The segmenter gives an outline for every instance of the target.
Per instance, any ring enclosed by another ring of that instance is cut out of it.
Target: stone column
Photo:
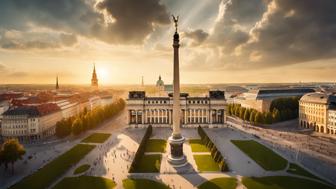
[[[135,110],[135,124],[138,124],[138,110]]]
[[[173,17],[175,24],[176,30],[173,39],[174,56],[173,75],[173,90],[174,88],[173,97],[173,131],[171,137],[169,137],[170,151],[170,153],[168,157],[168,162],[172,165],[176,167],[180,167],[186,165],[186,158],[184,154],[183,153],[183,144],[185,140],[185,138],[181,135],[180,126],[181,122],[180,117],[181,113],[180,100],[180,94],[179,61],[179,35],[177,32],[177,24],[178,20],[174,17]]]
[[[131,116],[131,112],[132,111],[128,110],[127,122],[129,126],[130,124]]]
[[[185,109],[184,114],[184,123],[187,124],[187,109]]]

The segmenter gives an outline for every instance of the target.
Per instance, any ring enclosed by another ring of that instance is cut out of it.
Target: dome
[[[156,83],[156,86],[164,86],[164,83],[162,79],[161,80],[161,76],[159,76],[159,78]]]

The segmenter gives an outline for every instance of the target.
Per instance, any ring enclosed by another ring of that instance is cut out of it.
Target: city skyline
[[[335,22],[333,18],[335,2],[330,0],[324,1],[316,6],[313,0],[305,1],[295,1],[262,0],[244,1],[240,0],[192,1],[145,0],[141,5],[130,1],[103,0],[99,1],[60,1],[56,4],[50,1],[5,1],[0,2],[2,18],[0,18],[0,69],[2,84],[52,84],[56,75],[60,76],[60,82],[68,84],[90,84],[92,63],[96,63],[98,76],[102,85],[119,84],[141,84],[141,76],[145,76],[145,84],[154,83],[160,74],[167,83],[172,83],[171,59],[172,55],[169,34],[173,32],[169,19],[170,13],[176,13],[183,19],[180,30],[182,36],[181,47],[181,84],[242,83],[321,82],[335,82],[334,76],[336,59],[335,42]],[[121,8],[128,10],[130,15],[117,11]],[[48,11],[52,6],[54,11]]]
[[[297,189],[336,189],[336,80],[334,76],[336,61],[336,0],[295,0],[144,0],[0,0],[0,175],[0,189],[69,189],[112,189],[116,188],[133,189],[242,189]]]

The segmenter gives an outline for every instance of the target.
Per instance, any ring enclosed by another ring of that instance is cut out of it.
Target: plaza
[[[224,154],[227,163],[230,171],[224,172],[206,167],[200,168],[195,157],[209,155],[210,159],[204,159],[204,165],[208,165],[211,160],[210,152],[206,148],[200,141],[200,137],[195,128],[182,128],[181,133],[186,139],[183,150],[188,162],[188,166],[184,168],[183,172],[177,172],[167,161],[169,150],[169,146],[167,141],[172,129],[168,127],[154,128],[149,140],[150,142],[145,153],[147,155],[161,155],[161,161],[158,172],[149,172],[129,173],[129,169],[140,142],[145,134],[146,128],[138,128],[126,127],[126,111],[120,115],[96,130],[71,141],[59,141],[48,145],[32,146],[27,149],[28,152],[25,158],[17,164],[15,168],[21,171],[16,171],[14,176],[1,178],[1,188],[6,188],[10,186],[15,182],[20,182],[21,179],[37,171],[42,167],[76,145],[81,144],[91,145],[95,146],[91,151],[49,184],[48,188],[61,188],[65,186],[77,186],[76,182],[82,183],[81,179],[94,183],[102,188],[122,188],[140,186],[135,182],[140,182],[148,186],[154,186],[159,183],[160,187],[179,188],[200,188],[214,184],[204,184],[208,181],[216,183],[222,183],[224,186],[229,185],[234,188],[242,188],[247,187],[253,189],[253,182],[259,182],[248,178],[268,178],[276,184],[281,179],[297,180],[303,183],[312,182],[314,186],[323,186],[327,188],[326,181],[317,174],[306,175],[294,174],[289,171],[290,163],[297,163],[281,151],[273,148],[269,143],[255,137],[255,136],[230,127],[205,129],[208,135],[213,141],[220,152]],[[275,170],[266,170],[247,154],[246,154],[235,145],[231,140],[242,141],[255,141],[261,144],[267,148],[273,153],[277,154],[285,159],[286,166]],[[77,168],[87,164],[89,168],[79,173],[75,173]],[[98,132],[105,140],[88,140],[88,138],[95,139]],[[35,153],[34,157],[29,161],[27,157]],[[282,188],[292,188],[290,186]]]

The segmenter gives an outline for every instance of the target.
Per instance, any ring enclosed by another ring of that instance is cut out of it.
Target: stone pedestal
[[[177,167],[181,167],[186,165],[187,164],[187,160],[184,154],[183,153],[183,144],[185,140],[185,138],[181,136],[178,137],[170,136],[168,140],[168,141],[170,145],[170,153],[168,157],[168,161],[172,166]]]

